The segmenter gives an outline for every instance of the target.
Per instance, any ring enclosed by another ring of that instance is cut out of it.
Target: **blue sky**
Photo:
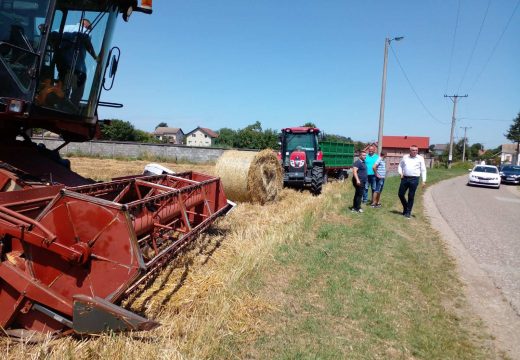
[[[227,127],[238,129],[260,120],[264,128],[278,129],[311,121],[326,132],[349,136],[355,140],[370,141],[377,139],[384,46],[385,37],[405,36],[401,42],[392,42],[389,50],[384,134],[391,135],[430,136],[430,143],[449,142],[452,102],[443,95],[469,95],[459,101],[455,136],[463,138],[462,126],[468,126],[469,143],[482,142],[487,149],[508,141],[503,136],[520,110],[520,0],[354,1],[325,0],[321,1],[285,0],[155,1],[152,15],[134,13],[128,23],[118,21],[113,43],[121,48],[122,54],[114,89],[102,94],[102,100],[125,103],[123,109],[100,108],[100,118],[118,118],[132,122],[136,128],[151,131],[162,120],[187,132],[198,126],[216,129]]]

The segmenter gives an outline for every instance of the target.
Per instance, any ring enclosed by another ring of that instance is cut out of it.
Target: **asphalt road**
[[[442,182],[428,189],[425,195],[425,207],[434,227],[439,230],[456,260],[461,277],[466,286],[466,292],[469,301],[483,319],[497,339],[499,346],[505,350],[511,358],[520,359],[520,191],[516,185],[502,185],[500,189],[466,186],[467,175]]]
[[[459,177],[442,183],[432,189],[432,197],[440,212],[443,217],[458,237],[466,249],[479,265],[493,280],[495,284],[509,301],[513,307],[516,313],[520,315],[520,192],[514,186],[502,185],[500,189],[466,186],[467,177]]]

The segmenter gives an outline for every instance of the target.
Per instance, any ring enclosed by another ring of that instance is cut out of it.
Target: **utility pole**
[[[378,137],[378,154],[380,154],[382,150],[382,143],[384,120],[385,99],[386,89],[387,67],[388,47],[392,41],[400,41],[405,37],[395,37],[391,39],[389,38],[385,38],[384,58],[383,67],[382,86],[380,108],[379,124]]]
[[[471,129],[471,127],[467,127],[467,126],[465,127],[459,127],[464,129],[464,134],[463,149],[462,160],[464,163],[465,159],[465,151],[467,138],[466,135],[467,129]]]
[[[456,119],[456,109],[458,98],[463,97],[468,97],[467,93],[466,95],[462,96],[458,95],[451,95],[453,96],[444,95],[444,97],[447,97],[451,99],[454,105],[453,107],[452,120],[450,138],[449,158],[448,159],[448,168],[451,168],[451,166],[453,159],[453,138]]]

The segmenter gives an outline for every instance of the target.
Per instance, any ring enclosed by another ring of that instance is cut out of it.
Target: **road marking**
[[[501,197],[496,197],[494,198],[500,201],[516,203],[520,203],[520,199],[516,199]]]

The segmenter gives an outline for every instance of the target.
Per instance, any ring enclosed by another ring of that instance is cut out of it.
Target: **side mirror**
[[[105,67],[104,75],[103,80],[103,89],[107,91],[111,90],[113,86],[118,67],[118,63],[120,58],[120,49],[117,47],[113,47],[110,51],[108,57],[108,61]],[[111,81],[109,86],[107,86],[106,78],[107,74],[108,69],[108,77]]]
[[[110,70],[109,74],[109,78],[111,78],[115,77],[116,71],[117,73],[118,63],[119,59],[114,55],[112,55]]]

